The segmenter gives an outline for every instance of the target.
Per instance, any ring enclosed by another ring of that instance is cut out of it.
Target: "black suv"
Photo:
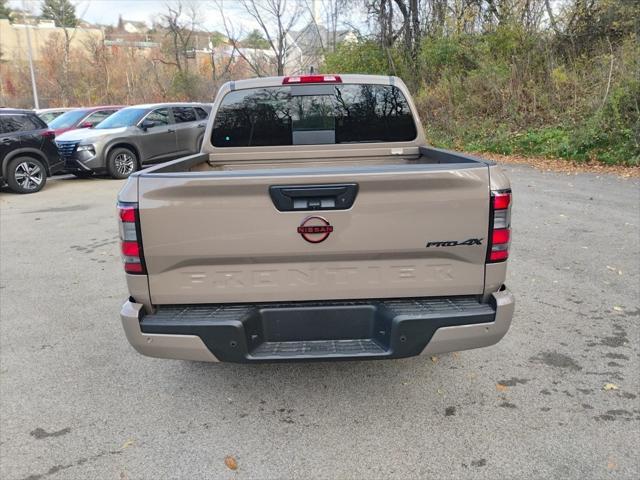
[[[0,186],[6,182],[13,191],[19,193],[33,193],[42,189],[46,182],[47,177],[56,173],[63,169],[64,163],[59,156],[54,140],[55,136],[54,132],[49,130],[46,124],[32,111],[12,109],[0,109],[0,161],[1,167]]]

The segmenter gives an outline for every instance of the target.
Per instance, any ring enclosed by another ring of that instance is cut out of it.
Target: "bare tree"
[[[367,3],[367,10],[369,14],[373,18],[379,29],[379,36],[382,47],[386,49],[392,47],[399,35],[394,26],[394,11],[393,0],[369,0]]]
[[[71,51],[71,45],[76,33],[78,26],[78,22],[75,16],[75,7],[69,4],[73,12],[73,18],[71,22],[67,17],[68,9],[66,8],[50,9],[48,12],[48,18],[50,18],[58,25],[62,28],[64,38],[63,45],[62,72],[62,78],[59,83],[61,92],[62,105],[66,107],[69,103],[71,92],[70,87],[72,83],[70,75]],[[79,18],[82,18],[88,7],[87,5]]]
[[[243,44],[242,40],[245,35],[243,29],[236,26],[228,19],[222,0],[216,0],[215,3],[217,4],[223,24],[228,43],[231,47],[233,52],[237,52],[238,56],[242,59],[257,76],[266,76],[272,73],[269,71],[270,61],[266,56],[255,48],[245,48]]]
[[[419,0],[394,0],[402,16],[403,23],[402,30],[405,46],[411,57],[415,61],[417,57],[418,50],[421,33],[419,13]]]
[[[174,65],[180,74],[189,70],[189,64],[187,60],[187,51],[193,48],[193,38],[198,22],[199,15],[196,4],[193,2],[184,3],[179,0],[176,3],[167,5],[167,12],[161,16],[161,26],[166,30],[166,34],[169,40],[169,51],[172,58],[169,62],[163,59],[156,59],[162,63]]]
[[[87,55],[89,65],[92,67],[89,73],[94,77],[92,81],[101,95],[99,103],[113,103],[114,101],[110,87],[111,81],[111,74],[110,63],[108,53],[104,43],[104,37],[99,37],[90,36],[82,42]]]
[[[302,0],[240,0],[239,4],[243,9],[257,24],[269,45],[270,55],[256,55],[256,51],[250,54],[242,48],[241,41],[242,29],[239,36],[237,30],[230,21],[224,10],[223,0],[217,0],[227,35],[231,44],[256,74],[260,76],[265,74],[265,61],[273,64],[276,75],[284,75],[286,65],[288,60],[296,51],[302,61],[303,55],[293,29],[298,25],[303,16],[308,10]]]
[[[332,50],[335,50],[338,42],[338,29],[341,19],[345,17],[347,13],[346,11],[349,5],[348,0],[328,0],[327,14],[331,37],[331,42],[330,46]]]
[[[230,52],[226,46],[226,40],[223,35],[217,32],[212,32],[210,35],[210,50],[211,74],[213,85],[213,89],[217,90],[222,82],[230,79],[231,66],[235,63],[237,53],[236,48],[232,45]]]

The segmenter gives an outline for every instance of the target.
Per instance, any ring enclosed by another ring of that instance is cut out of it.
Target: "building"
[[[11,23],[6,19],[0,19],[0,48],[2,62],[19,62],[28,60],[28,44],[30,39],[33,61],[41,60],[43,51],[50,40],[56,36],[64,39],[65,29],[57,26],[51,21],[45,20],[32,23]],[[66,29],[70,39],[71,48],[86,49],[85,44],[104,39],[103,31],[98,28],[85,28],[79,27],[74,29]]]

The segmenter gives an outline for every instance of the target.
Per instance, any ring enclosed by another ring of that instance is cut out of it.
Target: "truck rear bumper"
[[[154,357],[201,361],[256,362],[345,359],[403,358],[421,354],[434,354],[482,347],[496,344],[508,331],[514,311],[514,296],[505,287],[492,295],[488,303],[480,303],[475,297],[423,298],[359,301],[306,302],[267,304],[162,306],[152,314],[146,314],[143,305],[128,301],[122,306],[121,317],[126,336],[133,347],[142,354]]]

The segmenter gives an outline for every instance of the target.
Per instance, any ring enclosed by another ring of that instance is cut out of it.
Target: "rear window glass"
[[[204,119],[208,118],[208,113],[203,108],[197,107],[195,109],[197,113],[199,119]]]
[[[224,98],[216,114],[212,135],[212,144],[217,147],[232,147],[386,142],[415,140],[417,133],[412,114],[406,99],[398,88],[386,85],[364,85],[287,86],[240,90],[228,93]]]
[[[189,122],[196,121],[196,115],[193,108],[189,107],[174,107],[173,112],[176,123],[184,123]]]
[[[19,114],[13,115],[0,115],[0,133],[9,133],[21,131],[30,131],[42,129],[46,127],[41,120],[34,116]]]

